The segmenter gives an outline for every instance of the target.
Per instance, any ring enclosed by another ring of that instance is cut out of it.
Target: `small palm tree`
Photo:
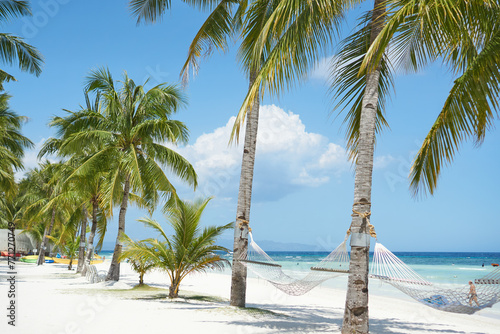
[[[131,266],[133,270],[139,274],[139,286],[144,285],[144,275],[155,267],[155,263],[149,258],[145,257],[137,257],[133,255],[135,254],[129,254],[128,250],[132,250],[132,253],[134,249],[139,249],[143,247],[147,247],[147,244],[145,242],[139,241],[136,242],[132,240],[125,236],[126,243],[128,248],[127,250],[123,252],[120,258],[120,261],[127,259]]]
[[[73,259],[75,259],[80,246],[80,236],[75,237],[75,233],[70,229],[70,234],[65,228],[59,238],[55,238],[51,236],[47,236],[54,242],[55,247],[59,249],[70,261],[68,265],[68,270],[72,270]]]
[[[202,230],[200,226],[200,217],[211,198],[203,199],[192,202],[176,199],[168,206],[166,213],[169,218],[169,224],[174,228],[174,235],[168,237],[159,223],[148,218],[138,220],[160,233],[161,240],[151,238],[134,243],[126,234],[122,240],[126,247],[121,256],[121,260],[127,258],[132,261],[145,263],[149,261],[157,268],[166,272],[170,280],[169,298],[177,298],[181,281],[189,274],[195,272],[205,272],[210,269],[221,269],[229,262],[216,253],[229,251],[225,248],[215,244],[215,240],[224,231],[232,227],[232,223],[221,226],[212,226],[206,227]]]

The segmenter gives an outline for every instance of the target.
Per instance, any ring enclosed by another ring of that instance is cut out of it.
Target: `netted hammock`
[[[426,280],[405,264],[391,252],[380,243],[376,243],[373,259],[370,270],[370,277],[379,279],[390,284],[414,299],[426,305],[442,311],[457,313],[472,314],[484,308],[491,307],[496,303],[500,301],[500,269],[493,270],[492,272],[482,278],[474,280],[476,291],[477,303],[469,293],[470,287],[468,284],[463,287],[457,288],[447,288],[439,287]]]
[[[248,253],[238,260],[247,267],[252,272],[261,278],[266,280],[280,290],[290,295],[296,296],[303,295],[326,280],[348,273],[349,265],[349,257],[346,246],[347,237],[338,247],[320,262],[316,265],[310,268],[310,272],[305,276],[301,278],[294,278],[284,273],[281,266],[262,250],[254,241],[250,231],[249,240]]]
[[[474,280],[477,302],[471,297],[469,284],[458,288],[446,288],[440,287],[426,280],[409,267],[381,244],[376,242],[373,259],[370,270],[370,278],[375,278],[392,285],[404,293],[425,305],[448,312],[471,314],[500,302],[500,267],[485,276]],[[290,295],[297,296],[302,295],[329,279],[349,273],[349,256],[346,245],[348,235],[336,249],[316,265],[310,268],[310,272],[301,278],[294,278],[284,273],[281,265],[276,262],[257,245],[253,239],[252,233],[249,233],[249,240],[248,253],[238,260],[259,277],[266,280],[280,290]]]

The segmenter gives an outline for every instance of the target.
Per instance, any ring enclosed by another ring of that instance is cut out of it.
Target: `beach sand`
[[[38,334],[87,333],[198,333],[202,334],[221,333],[253,334],[268,333],[340,333],[346,290],[321,286],[301,297],[291,297],[277,290],[267,282],[253,278],[249,278],[247,292],[247,310],[228,306],[230,275],[221,273],[196,274],[186,278],[181,287],[180,298],[173,300],[165,298],[168,293],[168,279],[165,273],[155,272],[145,275],[145,282],[151,289],[131,289],[138,281],[138,275],[125,263],[121,265],[121,278],[119,282],[88,283],[85,278],[68,271],[65,265],[49,264],[39,267],[29,264],[16,264],[17,278],[16,295],[16,327],[7,325],[8,288],[5,262],[1,262],[0,300],[3,312],[0,328],[0,333],[34,333]],[[474,315],[466,315],[447,313],[429,308],[416,302],[388,286],[375,283],[370,286],[370,333],[436,333],[447,334],[470,333],[500,333],[500,304],[495,305],[492,309],[480,311]],[[104,274],[109,266],[109,260],[96,266]]]

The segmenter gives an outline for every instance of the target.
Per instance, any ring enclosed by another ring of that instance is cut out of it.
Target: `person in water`
[[[469,293],[469,303],[471,307],[472,305],[472,304],[473,299],[475,303],[476,303],[478,307],[479,305],[477,298],[477,295],[475,286],[472,281],[469,281],[470,288]]]

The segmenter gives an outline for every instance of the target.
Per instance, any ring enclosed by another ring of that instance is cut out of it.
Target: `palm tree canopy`
[[[25,42],[22,38],[6,33],[0,33],[0,60],[10,65],[17,63],[20,69],[39,76],[42,70],[43,57],[36,48]],[[0,1],[0,22],[4,22],[9,21],[14,18],[25,16],[32,15],[28,1],[8,0]],[[1,83],[5,81],[15,80],[12,76],[0,69],[0,91],[2,88]]]
[[[125,74],[120,89],[115,88],[115,83],[108,69],[102,68],[91,72],[86,81],[86,90],[100,95],[100,107],[85,108],[77,112],[65,111],[69,114],[65,117],[55,117],[50,125],[56,127],[60,138],[54,141],[47,150],[56,148],[61,155],[71,155],[77,152],[85,152],[85,159],[75,170],[72,176],[93,174],[99,171],[106,171],[108,176],[107,188],[105,190],[109,210],[121,197],[123,184],[128,177],[131,185],[131,190],[141,197],[145,206],[152,208],[158,202],[158,191],[167,201],[176,190],[167,177],[163,169],[166,169],[194,187],[197,185],[196,174],[191,164],[175,151],[163,145],[163,143],[182,144],[188,142],[188,129],[182,122],[170,119],[172,115],[187,102],[176,85],[160,84],[146,91],[143,85],[138,85]]]
[[[9,108],[8,102],[10,98],[10,96],[6,94],[0,94],[0,192],[7,192],[15,188],[14,175],[14,171],[20,170],[23,168],[22,159],[25,148],[32,148],[34,145],[29,139],[21,134],[21,126],[26,121],[26,117],[19,116]]]
[[[369,69],[368,62],[377,61],[390,42],[396,66],[407,71],[417,71],[434,61],[439,60],[458,77],[455,81],[445,102],[436,120],[418,152],[411,170],[411,189],[415,197],[425,192],[434,193],[443,163],[451,163],[462,142],[472,138],[477,146],[481,144],[488,129],[492,128],[494,117],[498,115],[500,96],[500,2],[491,0],[479,1],[440,0],[442,1],[406,0],[388,6],[387,23],[368,52],[361,69]]]
[[[302,80],[310,69],[331,46],[333,41],[338,35],[345,11],[360,2],[355,0],[341,1],[306,1],[278,0],[270,4],[264,1],[254,1],[249,8],[244,31],[246,37],[240,52],[245,68],[258,70],[255,80],[251,86],[238,114],[232,133],[232,140],[237,139],[246,115],[258,93],[262,97],[266,91],[273,95],[278,95],[285,90],[292,88],[298,80]]]

